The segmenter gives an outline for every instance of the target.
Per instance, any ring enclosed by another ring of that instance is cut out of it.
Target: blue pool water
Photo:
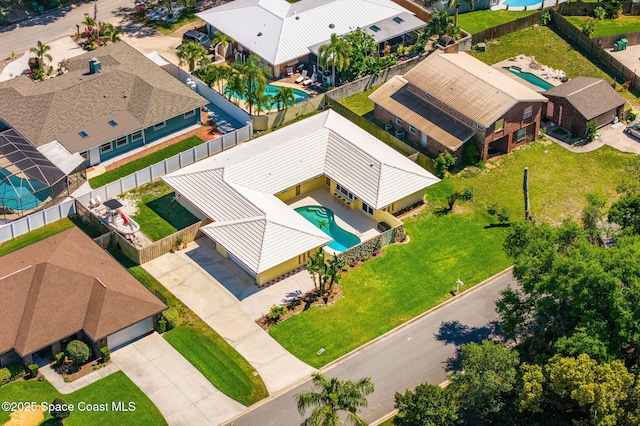
[[[309,95],[303,91],[293,88],[294,96],[295,100],[294,103],[298,103],[303,101],[309,98]],[[274,96],[276,95],[278,90],[279,86],[268,84],[264,92],[265,95]],[[246,96],[238,96],[235,94],[237,98],[241,99],[246,102]],[[272,107],[276,109],[276,104]],[[264,110],[269,110],[268,108]]]
[[[541,79],[533,74],[526,72],[522,72],[519,68],[515,67],[505,67],[505,69],[513,74],[537,87],[542,91],[548,90],[554,87],[554,86],[547,82]]]
[[[538,5],[543,1],[540,0],[507,0],[503,3],[505,6],[520,7]]]
[[[331,248],[339,252],[344,251],[362,242],[359,237],[343,229],[337,225],[334,218],[334,214],[330,209],[319,206],[306,206],[297,208],[294,210],[333,239],[334,240],[327,245]],[[325,226],[320,227],[321,221],[328,222],[328,228]]]
[[[36,191],[39,191],[46,188],[46,184],[36,180],[29,180],[20,178],[16,176],[12,176],[7,170],[0,168],[0,204],[17,211],[29,210],[35,208],[43,202],[37,195],[33,193],[31,187]],[[41,196],[48,197],[47,191],[41,191]]]

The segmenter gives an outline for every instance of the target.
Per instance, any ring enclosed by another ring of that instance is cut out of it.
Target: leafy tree
[[[214,33],[214,37],[212,41],[213,45],[216,46],[221,43],[223,47],[223,57],[225,57],[226,58],[228,50],[229,45],[233,43],[235,40],[231,37],[219,31],[215,31]]]
[[[380,58],[377,54],[377,45],[374,38],[363,30],[359,28],[345,36],[345,40],[351,47],[350,63],[347,69],[341,72],[341,77],[348,81],[353,81],[365,75],[376,74],[387,65],[389,58]]]
[[[207,49],[203,46],[194,42],[187,42],[179,46],[176,53],[179,60],[179,65],[187,64],[190,72],[193,72],[196,67],[196,64],[200,66],[206,66],[209,61]]]
[[[320,46],[318,53],[319,53],[319,61],[323,68],[328,68],[330,65],[332,69],[332,85],[336,86],[335,75],[336,70],[343,71],[350,67],[351,57],[353,50],[352,46],[344,39],[333,33],[331,36],[329,44]]]
[[[581,27],[581,30],[584,35],[590,38],[595,32],[595,21],[591,18],[587,18],[583,23]],[[593,140],[593,137],[590,141],[588,138],[590,128],[589,123],[594,120],[590,120],[587,124],[587,135],[584,136],[587,137],[587,141],[589,142]],[[595,138],[595,134],[594,132],[594,136]]]
[[[459,30],[457,26],[451,19],[448,14],[447,10],[443,9],[432,15],[426,26],[427,33],[431,36],[432,35],[436,35],[439,37],[446,34],[453,37],[457,37]]]
[[[281,86],[277,89],[275,96],[274,94],[273,100],[276,105],[278,110],[287,109],[291,106],[295,104],[295,95],[293,90],[291,87]]]
[[[605,0],[603,6],[606,11],[606,15],[608,19],[614,19],[618,18],[622,11],[622,3],[618,0]]]
[[[50,46],[45,44],[40,41],[37,41],[37,46],[30,48],[30,52],[36,55],[38,62],[38,68],[42,70],[44,67],[44,59],[46,59],[50,62],[53,60],[52,56],[47,52],[51,50]]]
[[[589,335],[584,327],[578,327],[570,336],[563,336],[558,339],[554,345],[555,352],[562,356],[571,356],[575,357],[581,354],[586,354],[598,362],[607,362],[613,360],[611,356],[607,352],[606,345],[596,337]]]
[[[393,424],[397,426],[452,426],[457,424],[458,416],[456,404],[450,393],[436,385],[430,385],[425,383],[416,387],[413,392],[408,390],[403,394],[396,392],[395,397],[395,408],[399,410],[398,415],[394,416]]]
[[[594,9],[593,13],[594,17],[599,20],[604,20],[607,16],[607,12],[602,6],[598,6]]]
[[[626,233],[640,235],[640,193],[632,193],[624,196],[614,203],[613,204],[608,214],[608,220],[621,226]]]
[[[585,138],[587,142],[591,142],[596,139],[597,134],[598,122],[594,119],[587,121],[586,125]]]
[[[457,160],[447,151],[443,151],[437,158],[435,164],[435,173],[438,178],[443,178],[448,170],[449,172],[455,164]]]
[[[319,373],[312,374],[313,390],[301,393],[296,396],[298,412],[303,416],[308,408],[313,408],[311,415],[302,424],[318,426],[332,426],[342,424],[338,413],[342,411],[347,412],[347,421],[356,425],[366,425],[365,421],[357,415],[360,408],[368,406],[366,396],[374,391],[374,385],[370,378],[364,378],[355,382],[351,380],[339,380],[335,378],[330,379]]]
[[[71,411],[66,407],[68,407],[67,403],[61,398],[55,398],[49,411],[52,417],[57,420],[58,425],[63,425],[64,419],[69,417]]]
[[[257,98],[264,93],[267,83],[267,75],[265,74],[265,70],[260,64],[260,59],[254,55],[250,55],[244,63],[234,62],[233,67],[239,72],[244,84],[244,93],[246,102],[249,106],[249,113],[253,114],[253,107],[256,103]]]
[[[601,232],[598,226],[602,219],[603,215],[602,210],[606,203],[606,198],[601,193],[595,192],[586,194],[587,202],[587,206],[583,209],[582,216],[582,225],[587,235],[587,237],[593,244],[601,244],[602,240],[600,236]]]
[[[466,420],[468,424],[477,421],[491,423],[497,420],[498,415],[505,405],[510,395],[515,389],[517,373],[519,362],[518,353],[510,350],[503,345],[490,342],[486,340],[481,344],[471,343],[461,346],[460,357],[463,373],[454,373],[451,377],[450,387],[455,396],[462,415]]]
[[[65,352],[66,355],[74,364],[79,366],[83,364],[89,359],[90,353],[89,347],[83,342],[79,340],[73,340],[66,345]]]

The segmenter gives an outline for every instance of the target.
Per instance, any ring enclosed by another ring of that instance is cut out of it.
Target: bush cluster
[[[0,386],[1,386],[8,383],[11,379],[11,374],[8,368],[1,368],[0,371]]]
[[[174,328],[178,325],[179,317],[178,311],[174,308],[170,307],[162,313],[162,317],[166,322],[166,331],[168,331]]]
[[[33,363],[27,367],[30,377],[33,378],[37,377],[38,376],[39,368],[37,364]]]
[[[73,340],[67,344],[65,351],[66,355],[75,365],[79,366],[85,363],[89,359],[90,353],[89,347],[83,342],[79,340]]]
[[[26,374],[24,365],[21,363],[12,363],[7,366],[8,369],[11,375],[11,380],[15,380],[15,379],[23,377]]]
[[[106,363],[110,361],[110,351],[108,347],[107,346],[103,346],[105,347],[100,348],[101,357],[102,359],[102,363]]]
[[[57,367],[61,367],[64,363],[66,359],[65,353],[63,352],[59,352],[54,356],[56,364]]]

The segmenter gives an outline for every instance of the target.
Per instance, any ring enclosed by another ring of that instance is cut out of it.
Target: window
[[[108,142],[100,146],[100,152],[102,153],[106,153],[112,150],[112,142]]]
[[[532,116],[532,106],[528,106],[530,107],[525,108],[523,115],[523,119],[526,119]]]
[[[525,138],[526,136],[526,128],[522,128],[517,131],[516,137],[516,141],[519,141]]]
[[[336,191],[348,199],[352,201],[355,199],[354,195],[349,191],[343,187],[339,184],[337,184],[336,187]]]
[[[397,125],[402,126],[403,122],[403,120],[398,117],[397,116],[395,120],[396,124]]]
[[[195,110],[191,110],[193,111],[186,112],[183,114],[183,118],[185,119],[193,117],[195,114]]]
[[[374,25],[372,25],[371,27],[370,25],[370,29],[374,32],[376,32],[380,31],[380,28],[378,26]]]
[[[131,140],[134,141],[140,140],[142,137],[142,131],[140,130],[141,131],[137,131],[131,134]]]
[[[366,213],[372,216],[374,211],[374,209],[365,203],[363,201],[362,206],[362,210]]]
[[[476,126],[477,130],[482,131],[484,130],[484,126],[479,123],[477,123]]]
[[[155,131],[163,128],[166,127],[166,121],[165,121],[158,123],[153,126],[154,130]]]
[[[79,134],[82,138],[86,138],[90,135],[84,131],[80,131]]]
[[[125,145],[128,143],[127,138],[128,137],[124,136],[117,139],[116,138],[115,144],[116,142],[116,147],[120,147]]]
[[[416,129],[412,126],[410,124],[409,129],[409,133],[413,135],[415,135],[416,131]]]
[[[113,127],[114,127],[118,126],[118,123],[114,120],[109,120],[108,123]]]
[[[84,151],[79,153],[82,158],[86,160],[88,159],[88,151]]]
[[[503,129],[504,127],[504,118],[501,118],[495,122],[495,130],[496,132]]]

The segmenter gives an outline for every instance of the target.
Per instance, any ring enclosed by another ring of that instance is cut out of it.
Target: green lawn
[[[343,105],[348,108],[355,113],[361,116],[365,115],[372,112],[374,108],[374,103],[367,97],[382,85],[378,85],[367,90],[356,94],[339,101],[339,103]]]
[[[171,235],[179,230],[198,222],[198,218],[194,216],[174,199],[174,191],[162,181],[158,180],[142,186],[125,194],[124,197],[136,199],[138,211],[133,215],[133,219],[139,223],[143,233],[153,241],[157,241]]]
[[[62,219],[18,237],[0,244],[0,256],[4,255],[24,247],[68,229],[74,226],[73,222],[67,218]]]
[[[538,10],[520,11],[498,10],[494,11],[488,9],[484,10],[481,10],[459,14],[458,26],[471,34],[475,34],[490,28],[510,22],[515,20],[538,12]]]
[[[55,398],[60,397],[68,404],[73,404],[75,409],[68,418],[64,420],[64,424],[70,426],[99,425],[166,425],[167,423],[157,408],[135,384],[121,372],[116,372],[86,387],[67,395],[60,395],[48,381],[24,381],[14,382],[0,387],[0,400],[5,401],[47,403],[52,403]],[[101,412],[97,411],[80,411],[79,402],[90,404],[108,404],[110,410]],[[125,412],[111,411],[111,402],[125,402],[125,406],[130,402],[135,403],[135,410]],[[0,425],[10,420],[10,411],[0,411]],[[45,412],[45,420],[52,417]],[[50,421],[45,424],[56,424]]]
[[[189,138],[174,144],[136,160],[121,166],[117,168],[90,179],[89,182],[92,188],[97,188],[131,174],[179,153],[187,150],[204,142],[204,141],[196,136],[193,136]]]
[[[501,248],[507,228],[487,226],[497,221],[485,212],[487,206],[496,203],[507,208],[515,221],[523,216],[522,175],[524,167],[529,167],[531,208],[535,220],[557,223],[568,217],[577,217],[585,204],[585,193],[598,190],[612,200],[616,197],[615,188],[624,175],[624,164],[630,156],[606,147],[590,153],[575,154],[553,143],[536,143],[490,163],[486,169],[445,179],[427,190],[427,205],[420,215],[404,220],[411,243],[387,247],[386,254],[347,273],[342,280],[344,297],[331,307],[317,307],[290,318],[271,328],[271,335],[302,360],[316,367],[322,366],[451,297],[449,293],[459,277],[467,289],[507,267],[509,262]],[[438,217],[431,212],[437,207],[443,205],[448,194],[463,187],[473,187],[475,195],[474,201],[457,205],[453,214]],[[315,354],[321,347],[326,349],[321,355]]]
[[[178,310],[180,317],[179,325],[174,329],[164,334],[165,339],[171,344],[213,384],[216,388],[237,401],[247,406],[267,397],[268,393],[260,376],[256,374],[254,368],[231,346],[199,317],[170,292],[163,287],[156,279],[140,266],[133,266],[121,255],[116,252],[111,253],[128,268],[129,272],[133,275],[149,289],[156,294],[160,294],[165,300],[167,305]]]
[[[640,16],[621,15],[616,19],[612,20],[608,19],[600,20],[595,19],[595,33],[590,37],[595,38],[604,36],[622,34],[632,32],[640,31]],[[590,17],[584,16],[566,16],[565,18],[574,25],[579,28],[582,28],[583,22]]]

